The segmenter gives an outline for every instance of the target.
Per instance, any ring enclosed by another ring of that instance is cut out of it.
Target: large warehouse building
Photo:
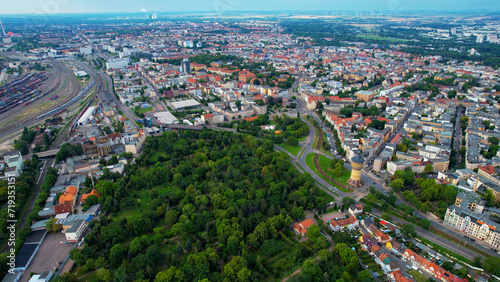
[[[165,124],[175,124],[179,123],[178,119],[169,112],[167,111],[163,111],[161,112],[156,112],[155,111],[154,116],[160,123]]]
[[[190,108],[195,108],[200,107],[200,103],[193,99],[189,99],[189,100],[180,101],[176,102],[172,102],[170,103],[173,110],[182,110]]]
[[[108,70],[111,69],[118,69],[126,67],[129,63],[129,59],[127,56],[126,58],[114,59],[110,60],[106,63],[106,67]]]
[[[88,123],[92,118],[93,120],[93,115],[96,109],[96,107],[89,107],[80,118],[77,122],[78,125],[84,125]]]

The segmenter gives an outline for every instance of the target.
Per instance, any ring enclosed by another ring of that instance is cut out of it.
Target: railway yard
[[[6,149],[12,146],[16,135],[21,132],[23,128],[33,126],[40,123],[49,118],[60,115],[64,118],[73,114],[72,108],[76,107],[86,94],[90,92],[94,87],[95,82],[93,78],[79,79],[74,75],[74,64],[66,61],[58,60],[46,60],[39,62],[49,67],[44,72],[35,71],[27,73],[16,79],[11,79],[4,85],[0,87],[0,150]]]

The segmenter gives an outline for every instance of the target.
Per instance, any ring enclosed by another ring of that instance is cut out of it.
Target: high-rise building
[[[365,161],[359,152],[355,157],[351,159],[351,163],[352,169],[350,179],[346,182],[352,187],[359,187],[363,186],[363,183],[361,179],[361,170],[364,166]]]
[[[157,19],[157,13],[153,13],[151,19]]]
[[[182,62],[181,63],[181,72],[184,73],[190,73],[191,71],[191,63],[188,58],[184,58]]]
[[[484,35],[482,34],[478,34],[476,39],[476,43],[483,43],[484,39]]]

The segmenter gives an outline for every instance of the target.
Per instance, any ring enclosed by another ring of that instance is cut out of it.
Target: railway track
[[[350,191],[352,191],[352,189],[342,184],[330,177],[327,173],[323,171],[319,163],[319,154],[316,153],[314,157],[314,161],[315,165],[319,172],[329,180],[337,185]],[[323,139],[323,132],[321,128],[319,126],[318,128],[318,135],[319,133],[318,140],[318,144],[317,142],[316,148],[317,150],[321,150],[321,147]]]
[[[65,66],[61,63],[57,61],[51,62],[54,67],[54,73],[48,75],[54,77],[59,77],[59,78],[53,87],[48,90],[43,99],[40,99],[24,110],[28,111],[32,110],[37,107],[38,107],[43,103],[50,100],[51,96],[56,93],[60,97],[66,96],[66,98],[59,99],[56,104],[47,108],[42,111],[35,112],[24,118],[16,120],[14,118],[20,114],[18,108],[11,109],[0,116],[0,120],[6,122],[2,125],[0,125],[0,142],[3,142],[7,140],[12,139],[12,135],[21,130],[26,126],[34,126],[42,120],[36,119],[39,115],[53,110],[70,101],[76,97],[81,91],[81,85],[74,77],[69,69],[65,71]],[[69,86],[64,83],[65,79],[69,85]],[[65,95],[65,91],[68,92],[72,92]]]

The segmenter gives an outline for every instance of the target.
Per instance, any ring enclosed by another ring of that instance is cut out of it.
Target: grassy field
[[[392,42],[406,42],[410,40],[396,38],[388,37],[384,37],[376,35],[357,35],[357,37],[359,37],[363,39],[387,41]]]
[[[297,156],[301,148],[300,146],[292,146],[288,145],[285,143],[284,143],[280,146],[283,148],[292,154],[292,155]]]
[[[330,202],[335,201],[335,198],[332,196],[323,191],[324,190],[318,189],[320,195],[321,195],[325,198],[327,202]]]
[[[313,145],[311,147],[315,149],[317,148],[318,140],[319,142],[318,138],[319,140],[319,135],[317,133],[317,129],[316,131],[315,138],[313,142]]]
[[[414,280],[416,280],[418,282],[424,282],[428,281],[428,278],[424,275],[413,269],[411,270],[409,270],[408,273],[412,275]]]
[[[140,108],[136,111],[135,112],[139,114],[142,113],[144,113],[152,111],[154,109],[151,107],[147,107],[149,108]]]
[[[339,183],[346,184],[348,179],[350,178],[351,172],[345,168],[343,170],[343,174],[339,177],[335,177],[333,173],[333,169],[332,169],[330,164],[331,160],[326,157],[320,154],[319,159],[319,164],[323,171],[324,171],[333,179],[339,182]]]
[[[331,199],[329,198],[327,197],[331,197],[332,201],[334,200],[334,197],[330,196],[330,195],[323,191],[326,195],[326,197],[325,195],[326,199]],[[321,187],[328,190],[328,189],[316,181],[316,185],[319,187]],[[340,197],[338,194],[332,191],[329,192],[335,195],[335,196]]]
[[[356,27],[359,27],[367,31],[372,32],[370,31],[375,31],[377,28],[378,27],[382,25],[376,24],[349,24]]]
[[[320,151],[327,155],[332,156],[330,157],[334,157],[330,150],[326,150],[322,147],[324,146],[321,146]],[[323,141],[324,141],[328,142],[327,135],[326,137],[326,132],[323,131]]]
[[[97,278],[97,272],[96,272],[89,274],[89,275],[82,278],[77,278],[81,281],[87,281],[92,282],[90,281],[95,281],[99,280]]]
[[[329,180],[319,172],[319,170],[315,167],[314,160],[314,155],[316,154],[311,153],[306,156],[306,164],[318,175],[325,181],[331,185],[335,187],[341,191],[346,192],[351,192],[346,189],[334,183]]]

